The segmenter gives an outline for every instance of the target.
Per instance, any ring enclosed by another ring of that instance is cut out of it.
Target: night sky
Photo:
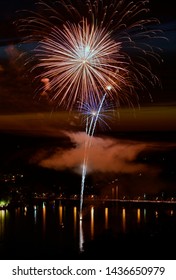
[[[20,35],[16,29],[14,23],[18,16],[19,11],[25,9],[29,10],[34,9],[35,5],[34,6],[35,1],[25,0],[8,0],[10,1],[1,0],[0,23],[0,55],[1,67],[0,69],[1,73],[0,77],[1,81],[0,113],[2,114],[38,111],[44,111],[42,110],[51,111],[53,106],[47,104],[46,100],[34,98],[34,89],[22,65],[19,65],[19,62],[15,60],[19,55],[18,46],[20,42]],[[165,3],[158,0],[153,1],[151,0],[149,6],[151,11],[151,15],[159,19],[161,24],[160,25],[164,35],[169,40],[162,40],[158,41],[159,46],[162,50],[162,55],[163,62],[158,66],[156,70],[161,82],[161,87],[157,86],[149,90],[154,102],[151,102],[150,98],[139,93],[140,103],[141,107],[152,107],[164,106],[166,109],[166,119],[168,116],[168,106],[175,106],[176,100],[176,82],[175,84],[176,76],[175,72],[176,56],[176,38],[175,34],[176,30],[176,16],[175,9],[173,9],[173,4],[170,0]]]
[[[141,108],[134,111],[129,109],[120,109],[120,115],[115,116],[113,121],[109,124],[111,128],[110,132],[98,130],[90,153],[91,165],[89,172],[94,172],[98,174],[122,174],[121,181],[126,185],[123,174],[128,174],[128,181],[134,173],[133,179],[140,190],[141,175],[143,173],[146,190],[150,185],[163,189],[169,177],[169,186],[173,189],[176,171],[174,155],[176,151],[176,139],[175,134],[176,124],[176,12],[171,0],[165,1],[151,0],[150,4],[152,15],[160,20],[164,35],[169,40],[163,40],[161,47],[162,51],[163,63],[157,67],[162,86],[151,89],[152,101],[146,97],[140,97]],[[22,168],[19,160],[45,168],[62,171],[69,168],[76,174],[80,174],[79,166],[82,160],[83,146],[85,137],[80,118],[77,113],[61,112],[53,112],[53,106],[44,96],[36,97],[34,93],[34,86],[31,82],[24,68],[16,59],[19,55],[18,46],[20,42],[20,37],[13,23],[16,18],[16,11],[24,9],[32,9],[34,5],[32,0],[1,0],[0,19],[0,106],[1,160],[6,168],[10,163],[13,167],[17,161],[17,167]],[[106,149],[108,151],[106,163],[102,161]],[[50,143],[48,137],[60,140]],[[73,149],[67,148],[68,141]],[[62,144],[63,139],[67,139],[66,143]],[[152,137],[148,132],[153,132]]]

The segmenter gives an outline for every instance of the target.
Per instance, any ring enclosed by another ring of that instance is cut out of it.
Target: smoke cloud
[[[135,162],[137,157],[140,152],[146,149],[146,143],[141,143],[136,141],[124,140],[123,141],[111,138],[106,138],[92,137],[91,141],[91,145],[87,151],[88,161],[88,167],[87,169],[88,173],[95,172],[95,171],[102,172],[111,172],[132,173],[147,170],[147,165]],[[33,160],[41,166],[47,168],[58,170],[71,169],[80,174],[82,169],[81,168],[85,154],[85,143],[88,137],[84,132],[77,133],[73,133],[65,132],[65,135],[68,136],[73,144],[71,148],[67,149],[56,148],[52,153],[48,155],[47,151],[39,151]]]

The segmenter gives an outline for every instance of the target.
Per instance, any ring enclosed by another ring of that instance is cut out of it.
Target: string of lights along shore
[[[133,108],[140,105],[140,94],[145,93],[152,100],[150,93],[150,88],[160,85],[160,80],[156,73],[152,70],[154,65],[162,62],[162,52],[155,43],[156,40],[164,38],[158,19],[153,17],[150,12],[149,7],[149,1],[107,0],[78,0],[74,0],[48,1],[37,1],[35,11],[27,11],[19,12],[20,16],[16,23],[19,31],[22,35],[22,44],[30,43],[33,47],[30,52],[23,52],[22,56],[25,60],[26,66],[36,86],[36,94],[41,92],[43,85],[42,80],[47,79],[49,86],[49,100],[57,107],[67,110],[77,110],[86,117],[86,129],[87,139],[85,142],[85,152],[83,157],[80,203],[80,220],[82,217],[83,197],[86,173],[87,173],[89,148],[98,121],[106,125],[106,119],[102,118],[101,110],[105,116],[107,104],[111,104],[112,108],[117,109],[122,106],[126,105]]]

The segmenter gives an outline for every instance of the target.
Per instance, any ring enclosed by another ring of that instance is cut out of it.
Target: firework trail
[[[107,93],[107,92],[111,90],[111,86],[107,86],[106,88],[106,92],[103,97],[101,101],[97,104],[93,98],[90,98],[89,103],[85,103],[80,104],[82,117],[85,117],[86,128],[86,132],[87,138],[85,142],[84,157],[82,169],[81,191],[80,196],[80,219],[82,219],[83,199],[85,184],[85,180],[87,172],[89,150],[92,144],[92,139],[94,135],[95,129],[97,125],[97,123],[106,127],[110,128],[108,124],[105,120],[106,119],[110,120],[110,115],[112,118],[113,109],[113,105],[110,103],[106,104],[105,100]]]
[[[145,92],[149,93],[148,88],[160,82],[158,78],[152,71],[151,62],[160,62],[161,60],[159,53],[160,49],[153,45],[155,39],[162,38],[162,32],[155,27],[159,23],[157,19],[149,17],[148,0],[137,0],[129,2],[128,0],[75,0],[74,3],[70,0],[50,1],[39,1],[36,6],[36,11],[31,13],[27,12],[17,23],[19,30],[24,38],[23,42],[32,44],[33,48],[29,56],[25,56],[26,61],[26,65],[34,76],[34,81],[39,86],[36,93],[45,92],[40,83],[43,79],[47,79],[50,87],[50,92],[49,99],[58,106],[62,106],[68,110],[72,110],[76,107],[78,102],[81,104],[89,103],[90,100],[99,105],[98,111],[87,120],[86,132],[89,137],[85,144],[85,152],[82,172],[81,195],[80,207],[82,212],[83,193],[87,169],[88,153],[97,122],[100,116],[101,111],[105,98],[116,105],[120,106],[126,104],[129,106],[139,105],[140,93]],[[80,106],[78,110],[82,111],[84,106]]]
[[[80,200],[80,219],[82,219],[83,198],[85,184],[85,180],[87,171],[87,166],[88,160],[89,148],[91,147],[92,137],[93,137],[97,122],[99,118],[102,107],[105,100],[106,94],[106,92],[97,108],[97,110],[95,110],[95,104],[92,108],[92,111],[90,111],[91,115],[91,116],[90,124],[87,116],[86,127],[86,132],[88,136],[87,140],[85,142],[84,161],[83,160],[82,175],[81,187]]]

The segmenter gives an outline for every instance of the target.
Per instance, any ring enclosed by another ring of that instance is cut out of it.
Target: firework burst
[[[53,1],[38,1],[37,8],[41,13],[32,13],[18,22],[19,30],[30,34],[24,37],[24,42],[33,42],[37,45],[32,52],[34,55],[27,58],[26,63],[30,68],[39,84],[43,78],[49,79],[50,85],[50,100],[60,106],[71,110],[79,100],[83,104],[93,98],[95,102],[100,102],[104,95],[108,86],[112,87],[106,98],[120,104],[124,103],[131,106],[136,102],[138,103],[138,97],[139,89],[146,91],[149,86],[154,84],[159,81],[157,77],[151,70],[150,60],[155,60],[160,61],[160,57],[158,53],[148,42],[152,42],[153,38],[159,38],[160,31],[153,28],[156,24],[158,20],[151,18],[147,18],[148,11],[147,6],[148,1],[141,1],[137,0],[133,2],[113,0],[108,1],[102,0],[74,1],[74,6],[71,0],[51,2]],[[39,92],[44,91],[40,87]]]
[[[67,107],[69,108],[79,100],[88,102],[93,96],[95,102],[102,99],[100,92],[104,92],[108,84],[110,84],[112,88],[111,93],[113,97],[113,91],[120,90],[120,84],[126,85],[125,76],[128,76],[128,71],[127,67],[121,66],[120,44],[118,44],[110,38],[110,35],[103,30],[97,29],[94,25],[90,26],[87,22],[87,20],[83,20],[83,22],[78,25],[70,24],[63,25],[63,29],[53,28],[49,37],[47,37],[41,42],[37,49],[37,55],[40,61],[37,67],[45,68],[45,74],[48,79],[49,77],[51,89],[55,92],[52,98],[62,104],[67,100]],[[120,62],[116,63],[116,58]]]

